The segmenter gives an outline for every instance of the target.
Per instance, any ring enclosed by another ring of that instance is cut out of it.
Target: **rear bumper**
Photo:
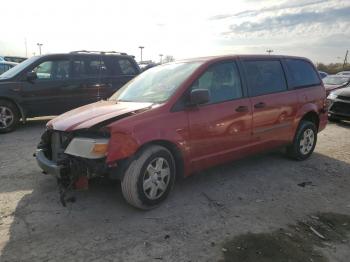
[[[48,159],[45,155],[43,149],[37,149],[35,154],[36,160],[39,166],[45,173],[53,175],[59,178],[61,177],[61,171],[62,167],[58,165],[54,162]]]

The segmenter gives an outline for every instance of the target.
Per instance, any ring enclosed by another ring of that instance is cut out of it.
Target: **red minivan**
[[[49,122],[36,151],[36,158],[39,165],[45,172],[57,176],[62,192],[86,183],[91,177],[104,176],[121,180],[122,191],[126,201],[137,208],[146,209],[155,207],[167,197],[173,186],[176,177],[184,177],[207,168],[252,154],[277,147],[286,146],[288,155],[298,160],[307,159],[312,153],[316,145],[317,133],[325,128],[327,121],[326,91],[314,66],[309,60],[302,57],[254,55],[233,55],[226,56],[199,58],[179,61],[162,65],[152,68],[133,79],[106,101],[102,101],[81,107],[59,116]]]

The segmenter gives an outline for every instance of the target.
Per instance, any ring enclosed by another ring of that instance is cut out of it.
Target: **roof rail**
[[[103,54],[101,55],[108,54],[115,54],[122,55],[126,55],[128,54],[124,52],[108,51],[93,51],[83,50],[79,50],[77,51],[72,51],[69,53],[74,54],[86,53],[91,54]]]

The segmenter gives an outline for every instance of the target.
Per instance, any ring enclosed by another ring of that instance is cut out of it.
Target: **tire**
[[[157,145],[151,145],[146,147],[136,154],[135,159],[132,160],[126,169],[121,183],[123,196],[128,203],[137,208],[145,210],[157,207],[160,203],[166,199],[174,185],[176,173],[174,158],[170,152],[164,147]]]
[[[9,101],[0,99],[0,133],[7,133],[12,131],[16,128],[18,124],[20,119],[20,115],[16,106],[16,105]]]
[[[317,129],[314,123],[309,121],[302,120],[300,123],[295,135],[293,142],[293,144],[287,147],[287,152],[288,156],[296,160],[305,160],[310,157],[313,152],[316,145],[317,139]]]

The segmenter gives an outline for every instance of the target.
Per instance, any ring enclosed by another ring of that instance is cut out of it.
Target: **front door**
[[[241,156],[248,150],[251,140],[251,127],[252,115],[251,104],[249,98],[244,98],[239,72],[236,63],[232,61],[211,65],[206,72],[200,76],[198,80],[192,85],[191,90],[198,89],[208,89],[210,96],[210,101],[206,104],[188,110],[188,114],[190,130],[190,137],[191,143],[190,147],[191,153],[192,167],[197,171],[212,165],[221,163]]]
[[[22,86],[19,92],[22,98],[23,107],[27,109],[28,116],[56,115],[66,111],[67,107],[66,100],[70,97],[70,93],[66,90],[72,90],[70,79],[71,78],[70,71],[70,62],[68,58],[56,58],[52,59],[48,59],[40,62],[33,70],[37,75],[37,79],[30,81],[24,78],[22,82]]]

